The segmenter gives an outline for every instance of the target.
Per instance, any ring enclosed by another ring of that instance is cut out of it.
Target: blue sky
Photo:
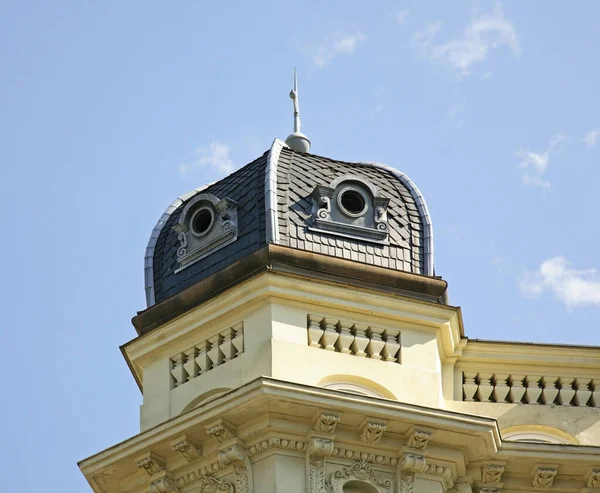
[[[451,303],[462,306],[466,333],[471,338],[599,344],[594,323],[600,311],[600,263],[595,249],[600,239],[598,184],[600,177],[600,70],[597,62],[599,3],[591,1],[568,5],[563,2],[341,2],[61,1],[0,1],[0,132],[3,152],[0,197],[3,212],[1,252],[4,262],[0,296],[3,317],[1,350],[6,400],[0,410],[4,446],[1,455],[8,490],[89,492],[75,462],[137,433],[141,397],[117,347],[135,336],[129,319],[144,306],[143,261],[145,245],[156,220],[174,198],[249,162],[292,130],[292,107],[288,95],[294,66],[298,68],[303,130],[312,140],[314,153],[339,159],[382,161],[407,173],[425,194],[434,224],[436,271],[449,282]]]

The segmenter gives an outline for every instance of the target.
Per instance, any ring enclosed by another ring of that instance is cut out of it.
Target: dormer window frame
[[[179,266],[175,273],[179,272],[191,265],[237,240],[238,234],[238,226],[237,215],[238,203],[228,198],[221,199],[211,194],[203,193],[196,196],[186,204],[179,218],[178,223],[171,228],[178,233],[179,247],[177,251],[177,259]],[[202,211],[208,211],[210,215],[210,221],[207,227],[201,231],[196,227],[195,222]]]
[[[344,175],[332,181],[329,186],[317,185],[311,194],[313,206],[308,229],[311,231],[336,235],[356,240],[361,240],[384,245],[389,244],[389,228],[387,214],[389,199],[380,196],[378,189],[367,180],[357,175]],[[364,202],[363,210],[354,212],[343,204],[343,198],[346,193],[356,193]]]

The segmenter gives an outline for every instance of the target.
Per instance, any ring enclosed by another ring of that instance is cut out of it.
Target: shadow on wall
[[[358,376],[346,374],[339,374],[337,375],[331,375],[324,378],[318,383],[319,387],[342,391],[356,394],[388,399],[397,401],[398,399],[394,394],[384,387],[371,380]]]
[[[201,405],[209,402],[234,389],[230,388],[217,388],[204,393],[199,396],[195,398],[188,404],[183,409],[180,414],[184,414]]]

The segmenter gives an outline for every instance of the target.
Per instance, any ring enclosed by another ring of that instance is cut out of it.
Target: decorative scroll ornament
[[[198,485],[198,493],[216,493],[218,492],[235,493],[235,490],[233,484],[215,478],[211,476],[204,476],[199,480]]]
[[[318,437],[314,437],[309,440],[308,451],[309,455],[330,456],[332,455],[334,448],[334,444],[333,440]]]
[[[498,464],[485,464],[482,469],[482,482],[488,484],[497,484],[501,482],[502,475],[504,471],[504,465]]]
[[[467,482],[459,482],[454,485],[453,490],[452,488],[453,493],[473,493],[472,485]]]
[[[327,433],[331,434],[335,433],[336,427],[340,420],[340,416],[336,414],[326,412],[321,414],[315,423],[313,430],[316,432]]]
[[[552,488],[555,477],[557,473],[557,467],[538,467],[535,471],[534,476],[532,482],[532,487],[535,489],[548,489]]]
[[[163,477],[152,482],[149,487],[149,493],[179,493],[179,490],[176,484],[171,478],[167,477]]]
[[[423,472],[427,469],[427,465],[425,457],[421,455],[405,453],[402,457],[399,466],[401,470],[412,473],[416,473]]]
[[[142,457],[137,460],[137,466],[144,469],[149,476],[159,473],[165,470],[165,464],[163,459],[159,456],[151,452]]]
[[[382,422],[370,421],[366,421],[362,427],[361,431],[360,440],[365,443],[371,444],[375,444],[379,442],[387,428],[386,424]]]
[[[236,437],[235,433],[232,428],[223,423],[220,423],[215,425],[206,427],[207,433],[215,439],[218,444],[221,444]]]
[[[409,448],[417,450],[424,450],[427,446],[432,436],[431,432],[420,430],[414,430],[410,435],[407,441],[406,446]]]
[[[184,437],[172,443],[172,448],[180,454],[183,458],[189,462],[192,462],[200,457],[200,452],[198,447],[191,441],[186,437]]]
[[[600,469],[596,469],[591,472],[591,473],[588,479],[587,484],[587,488],[598,489],[600,489]]]
[[[374,485],[382,493],[392,493],[393,489],[393,482],[377,473],[371,465],[365,462],[361,461],[350,466],[335,472],[331,476],[330,484],[332,493],[343,493],[343,485],[349,481],[354,480],[362,481]]]

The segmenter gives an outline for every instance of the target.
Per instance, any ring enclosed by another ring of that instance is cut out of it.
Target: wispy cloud
[[[405,23],[407,19],[409,14],[408,10],[401,10],[396,13],[396,19],[398,23],[399,24],[403,24]]]
[[[600,139],[600,128],[593,130],[586,133],[584,137],[584,141],[588,149],[592,149],[597,144]]]
[[[414,32],[411,38],[411,45],[416,48],[420,51],[422,55],[427,55],[429,51],[434,38],[440,29],[442,25],[441,21],[436,21],[430,23],[422,29]]]
[[[446,111],[444,118],[444,123],[445,125],[456,129],[461,127],[463,122],[461,117],[466,105],[466,98],[464,97],[459,101],[455,101],[450,105]]]
[[[326,39],[317,50],[316,54],[314,56],[314,61],[318,68],[324,68],[328,66],[334,58],[340,55],[349,55],[355,52],[358,45],[367,41],[367,37],[359,31],[355,32],[357,33],[351,34],[335,33],[334,35]]]
[[[219,142],[211,142],[208,147],[201,147],[195,150],[195,158],[191,161],[187,163],[181,164],[179,168],[183,176],[193,168],[207,168],[224,174],[228,174],[234,171],[235,167],[230,155],[230,147],[226,144]]]
[[[512,24],[504,15],[499,5],[490,13],[474,16],[459,37],[435,44],[431,44],[442,24],[438,21],[429,25],[424,29],[413,34],[413,45],[418,46],[421,50],[426,49],[428,57],[433,60],[451,66],[459,76],[464,76],[470,73],[474,65],[485,61],[492,50],[507,46],[515,55],[520,53],[518,37]]]
[[[537,272],[527,272],[519,284],[521,293],[528,298],[537,298],[546,292],[550,292],[570,309],[581,305],[600,305],[600,278],[595,269],[579,270],[573,269],[569,261],[561,256],[556,256],[543,262]]]
[[[558,145],[569,138],[564,134],[558,134],[551,139],[549,146],[544,152],[534,152],[530,150],[519,150],[516,154],[521,160],[519,167],[523,168],[524,172],[522,179],[524,184],[548,189],[551,188],[551,184],[544,176],[547,170],[550,159],[552,153]]]

